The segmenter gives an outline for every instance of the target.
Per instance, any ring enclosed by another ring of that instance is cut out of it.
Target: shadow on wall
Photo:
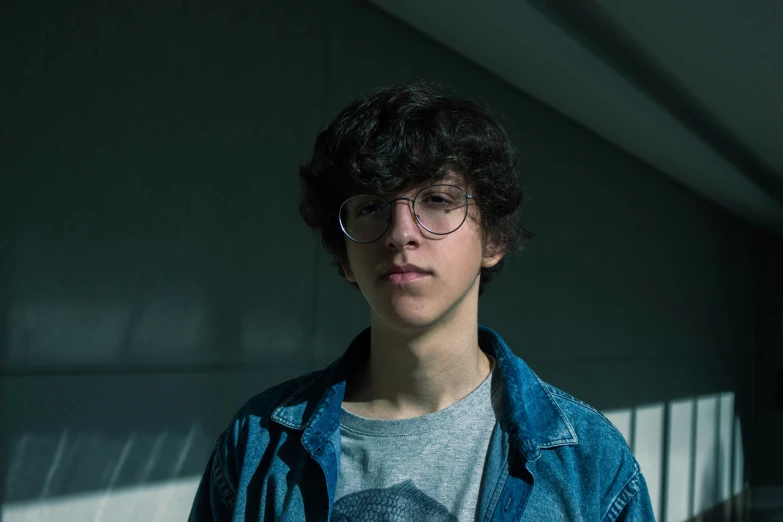
[[[604,412],[624,436],[639,462],[646,479],[656,517],[660,522],[680,522],[709,511],[741,494],[747,487],[744,477],[744,461],[742,433],[739,415],[735,412],[733,392],[722,393],[671,401],[665,404],[655,404]]]
[[[205,438],[203,432],[194,425],[186,435],[164,431],[156,435],[133,433],[125,440],[113,439],[97,433],[63,431],[59,436],[24,434],[11,445],[11,461],[8,469],[6,499],[21,499],[3,506],[2,521],[9,522],[107,520],[116,521],[163,521],[186,520],[199,476],[181,476],[186,462],[203,464],[202,451],[193,452],[196,440],[201,451]],[[92,492],[68,493],[77,484],[82,487],[92,483]]]
[[[75,521],[161,521],[186,519],[211,443],[204,429],[194,423],[183,433],[165,430],[155,433],[133,430],[127,437],[107,436],[95,431],[65,430],[57,434],[23,433],[10,442],[10,460],[6,474],[6,502],[2,509],[2,522]],[[734,411],[734,393],[724,393],[605,412],[625,437],[639,461],[647,481],[657,520],[664,522],[682,522],[707,511],[742,493],[745,488],[742,434],[739,418]],[[738,512],[725,520],[741,520],[745,506],[737,505]]]

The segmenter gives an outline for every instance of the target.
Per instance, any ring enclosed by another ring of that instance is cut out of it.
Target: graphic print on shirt
[[[445,506],[416,487],[412,480],[407,480],[388,488],[380,489],[369,489],[349,494],[339,499],[333,506],[332,519],[336,522],[406,522],[414,520],[433,522],[457,522],[457,518],[449,512]]]

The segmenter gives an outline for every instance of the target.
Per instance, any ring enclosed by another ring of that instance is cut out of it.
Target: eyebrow
[[[430,185],[445,184],[449,184],[464,188],[464,181],[461,176],[453,173],[449,173],[441,179],[428,181],[423,183],[416,190],[420,190]],[[385,192],[378,194],[386,198],[394,198],[397,193]],[[414,190],[412,187],[410,190]]]

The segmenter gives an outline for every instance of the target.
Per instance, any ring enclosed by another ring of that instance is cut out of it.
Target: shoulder
[[[226,429],[218,437],[214,450],[217,464],[222,468],[226,475],[235,476],[238,470],[245,464],[244,460],[249,454],[259,457],[266,452],[267,448],[276,438],[285,437],[284,431],[285,423],[275,423],[271,422],[276,410],[281,406],[295,401],[302,391],[309,388],[322,377],[324,370],[318,370],[286,381],[269,388],[250,398],[235,414]]]
[[[562,412],[574,429],[578,439],[578,445],[589,446],[593,448],[601,447],[608,451],[613,451],[630,454],[630,448],[624,436],[608,418],[592,406],[552,385],[543,382],[545,387],[554,399],[556,405]]]
[[[259,420],[262,427],[267,428],[268,422],[279,407],[292,402],[305,390],[309,388],[323,376],[324,370],[317,370],[285,381],[269,388],[248,399],[236,413],[230,426],[236,430],[246,428],[248,423],[257,424]]]
[[[589,481],[593,483],[602,494],[602,500],[598,501],[604,514],[618,513],[634,498],[650,503],[645,497],[646,485],[639,465],[628,443],[623,435],[607,417],[587,403],[545,382],[545,386],[573,428],[578,440],[576,445],[561,447],[570,456],[565,458],[571,471],[580,477],[590,477]]]
[[[586,510],[593,512],[598,520],[615,520],[623,510],[636,503],[649,509],[649,497],[640,467],[623,435],[606,416],[587,403],[553,386],[541,381],[552,400],[576,436],[575,442],[550,448],[541,454],[540,478],[542,484],[558,484],[555,488],[539,488],[539,500],[547,505],[559,505],[564,510],[562,518],[570,518],[566,513],[575,513]],[[563,477],[568,477],[569,481],[562,482]]]
[[[218,436],[197,493],[196,502],[200,511],[211,515],[200,515],[212,520],[212,514],[222,513],[227,521],[236,504],[241,484],[247,482],[260,465],[262,457],[278,445],[287,439],[289,435],[282,425],[275,429],[270,421],[276,411],[281,405],[293,402],[297,396],[323,374],[323,369],[294,378],[267,389],[249,399],[236,413],[227,428]]]

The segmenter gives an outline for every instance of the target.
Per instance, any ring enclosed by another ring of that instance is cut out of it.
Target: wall
[[[754,355],[754,376],[755,404],[751,462],[753,471],[754,501],[761,518],[764,514],[775,512],[779,516],[783,511],[783,450],[779,442],[783,435],[783,239],[764,234],[759,237],[758,245],[757,312],[757,334]]]
[[[336,277],[318,243],[297,216],[297,164],[306,158],[318,129],[353,97],[380,84],[421,77],[447,82],[497,112],[519,145],[528,202],[525,220],[537,238],[481,299],[481,322],[497,329],[543,378],[606,412],[621,429],[641,461],[661,520],[683,520],[738,491],[745,479],[741,445],[751,434],[754,262],[754,229],[553,111],[364,2],[346,0],[282,2],[138,2],[131,4],[4,3],[0,15],[0,63],[8,73],[0,88],[2,155],[0,275],[0,412],[1,520],[182,520],[214,439],[245,399],[273,384],[331,362],[369,319],[362,296]]]

